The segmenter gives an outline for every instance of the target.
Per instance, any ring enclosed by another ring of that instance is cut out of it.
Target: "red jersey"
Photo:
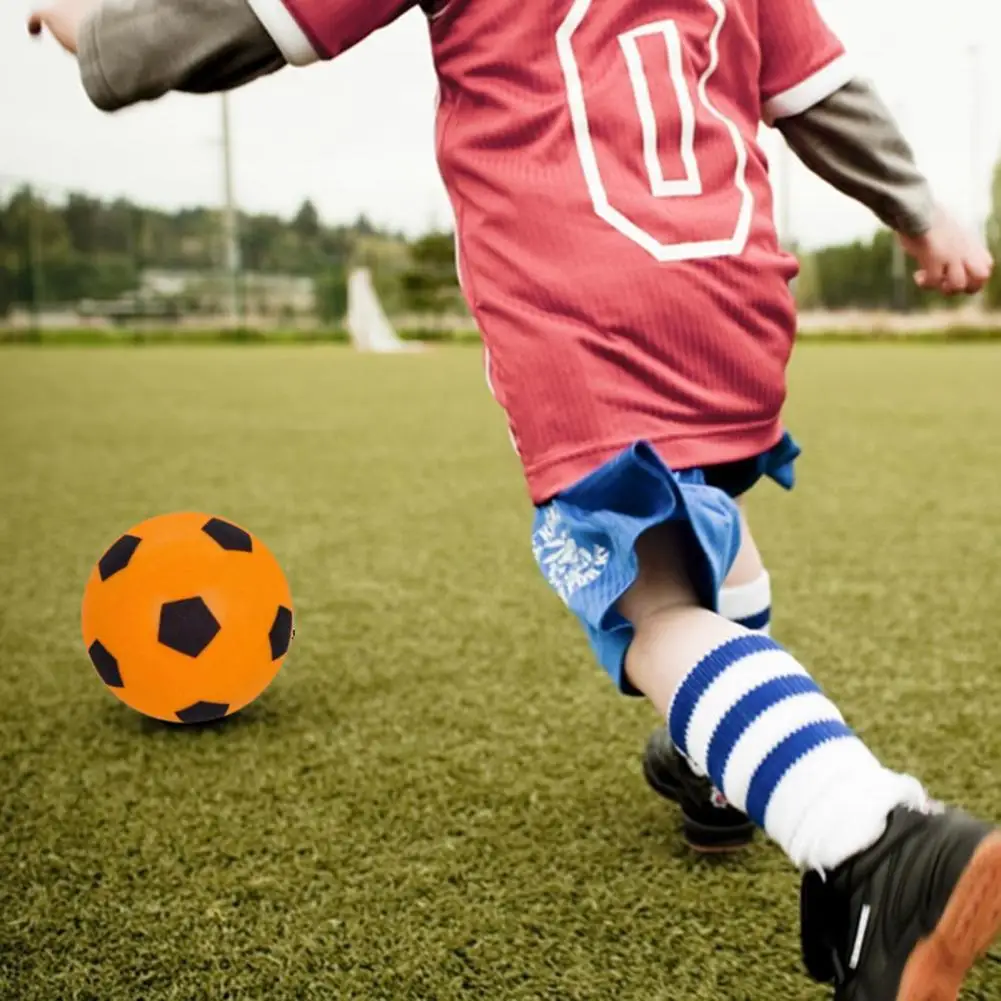
[[[650,440],[670,466],[678,469],[745,458],[773,446],[780,436],[786,369],[796,327],[790,284],[797,262],[778,247],[766,158],[757,140],[761,122],[799,113],[844,85],[850,77],[842,47],[809,0],[541,0],[504,5],[491,0],[447,0],[428,14],[440,92],[437,126],[438,161],[455,213],[461,284],[485,342],[489,384],[507,416],[534,502],[547,500],[638,439]],[[257,13],[291,63],[334,57],[413,5],[412,0],[250,0]]]

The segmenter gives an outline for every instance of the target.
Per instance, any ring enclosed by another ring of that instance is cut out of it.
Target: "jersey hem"
[[[781,440],[784,429],[779,417],[751,425],[743,425],[722,431],[690,437],[677,435],[647,436],[643,439],[649,442],[672,471],[736,462],[756,456],[772,448]],[[629,439],[614,443],[606,443],[526,466],[524,472],[533,504],[540,506],[574,485],[635,443],[639,439]]]

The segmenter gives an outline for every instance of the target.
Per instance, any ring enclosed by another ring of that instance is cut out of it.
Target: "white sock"
[[[720,592],[718,606],[719,614],[729,620],[737,623],[752,631],[768,635],[770,631],[771,611],[771,587],[769,574],[763,570],[760,576],[751,582],[736,586],[724,587]]]
[[[881,837],[890,811],[901,804],[922,809],[928,799],[917,780],[885,769],[845,723],[841,715],[798,662],[769,637],[748,632],[718,647],[694,666],[678,687],[668,713],[668,726],[675,745],[697,770],[708,776],[731,804],[749,815],[803,869],[829,870],[868,847]]]

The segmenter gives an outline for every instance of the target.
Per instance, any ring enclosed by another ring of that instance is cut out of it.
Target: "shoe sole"
[[[905,966],[896,1001],[956,1001],[967,973],[977,960],[981,958],[1001,932],[1001,832],[988,836],[980,843],[960,877],[936,926],[913,950]]]
[[[755,827],[749,820],[746,826],[720,828],[700,824],[690,818],[682,812],[682,833],[689,848],[699,854],[708,855],[721,855],[738,853],[746,850],[753,842]]]
[[[687,816],[682,807],[682,833],[688,847],[696,853],[704,855],[724,855],[738,853],[747,849],[753,842],[755,829],[753,823],[749,821],[746,827],[731,828],[709,827],[699,824]],[[664,783],[653,772],[645,758],[643,762],[643,775],[651,789],[663,798],[680,805],[680,793],[677,786]]]
[[[690,850],[699,855],[706,856],[724,856],[738,854],[745,852],[752,841],[744,841],[726,844],[708,846],[694,841],[686,836],[685,843]]]

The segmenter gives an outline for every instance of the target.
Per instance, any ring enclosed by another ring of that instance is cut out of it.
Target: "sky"
[[[414,11],[331,63],[283,71],[237,91],[231,98],[236,197],[242,209],[290,214],[309,197],[327,222],[351,221],[362,212],[378,224],[413,234],[451,224],[451,211],[432,155],[435,84],[424,20]],[[0,9],[0,189],[26,179],[56,195],[71,189],[167,207],[219,203],[222,196],[220,99],[177,95],[108,116],[91,107],[82,90],[74,61],[50,40],[31,40],[23,28],[32,0],[5,0]],[[873,80],[902,124],[941,202],[971,225],[986,214],[990,173],[1001,147],[1001,1],[953,0],[941,7],[928,0],[818,0],[826,19],[843,39],[861,74]],[[828,245],[868,234],[877,226],[869,212],[830,189],[784,152],[774,132],[764,137],[778,188],[787,183],[792,235],[806,246]]]

